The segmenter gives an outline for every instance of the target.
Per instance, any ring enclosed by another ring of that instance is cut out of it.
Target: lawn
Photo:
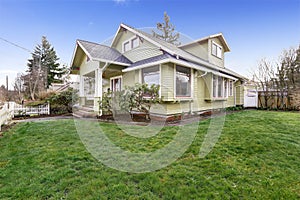
[[[209,120],[200,121],[198,132],[192,144],[182,156],[170,165],[157,171],[145,173],[136,173],[122,172],[108,167],[97,160],[87,151],[76,131],[74,120],[62,120],[19,123],[0,138],[0,199],[300,199],[300,113],[257,111],[243,111],[227,115],[222,134],[212,151],[205,158],[199,158],[199,150],[209,125]],[[175,137],[178,127],[165,127],[155,136],[141,139],[125,134],[117,125],[110,123],[100,123],[109,138],[116,144],[125,149],[135,152],[150,152],[162,147],[168,143]]]

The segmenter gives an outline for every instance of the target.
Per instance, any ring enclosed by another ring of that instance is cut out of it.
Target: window
[[[110,87],[111,85],[111,90],[112,92],[121,91],[121,77],[113,77],[115,78],[111,78],[111,83]]]
[[[139,45],[139,38],[135,37],[137,38],[134,38],[131,40],[132,44],[132,49],[138,47]]]
[[[233,96],[233,81],[229,81],[229,96]]]
[[[124,43],[123,46],[123,51],[125,52],[130,50],[131,49],[130,46],[130,41],[128,41]]]
[[[227,98],[228,96],[228,80],[226,79],[224,79],[224,97]]]
[[[149,86],[154,84],[159,85],[160,85],[160,73],[159,66],[152,66],[154,67],[149,67],[142,69],[142,82],[148,84]]]
[[[217,96],[217,76],[213,75],[213,97],[216,98]]]
[[[218,96],[219,98],[223,97],[223,78],[219,76],[218,77]]]
[[[222,77],[221,76],[213,75],[213,80],[212,78],[213,84],[213,98],[225,98],[227,97],[228,89],[228,81]]]
[[[134,37],[128,40],[123,43],[123,52],[126,52],[130,50],[139,46],[140,42],[139,38],[138,37]]]
[[[180,66],[176,66],[176,96],[186,97],[190,97],[191,95],[191,69],[189,68],[184,67]]]
[[[216,43],[214,41],[212,44],[212,55],[213,55],[219,58],[222,58],[222,47]]]

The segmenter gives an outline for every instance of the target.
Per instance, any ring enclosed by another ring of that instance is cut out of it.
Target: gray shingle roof
[[[165,53],[164,54],[153,57],[138,61],[134,63],[128,67],[127,68],[137,67],[138,66],[146,64],[151,63],[162,60],[173,57],[174,56],[169,55],[171,54]]]
[[[132,62],[118,51],[116,49],[103,45],[102,45],[95,43],[82,40],[77,40],[82,46],[90,55],[92,58],[97,59],[101,59],[109,61],[122,63],[127,64],[132,64]]]

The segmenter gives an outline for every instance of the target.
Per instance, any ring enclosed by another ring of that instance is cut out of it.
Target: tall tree
[[[50,83],[57,83],[61,82],[61,78],[66,72],[66,68],[64,65],[62,68],[58,62],[59,59],[54,48],[49,42],[45,36],[42,36],[42,40],[40,45],[39,43],[35,48],[33,53],[32,54],[32,58],[28,60],[28,72],[31,73],[34,71],[38,70],[39,72],[39,76],[41,76],[40,81],[42,81],[46,89],[47,88],[52,84]]]
[[[156,31],[152,31],[153,36],[160,39],[164,40],[172,44],[176,45],[180,45],[179,39],[180,35],[179,33],[175,33],[175,26],[171,23],[170,22],[170,17],[166,14],[168,13],[164,12],[164,22],[161,23],[157,23],[157,30],[161,32],[160,34],[155,32]]]

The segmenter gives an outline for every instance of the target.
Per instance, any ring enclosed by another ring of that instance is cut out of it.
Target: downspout
[[[208,72],[206,70],[205,73],[199,76],[196,77],[198,78],[203,77],[207,75]]]

